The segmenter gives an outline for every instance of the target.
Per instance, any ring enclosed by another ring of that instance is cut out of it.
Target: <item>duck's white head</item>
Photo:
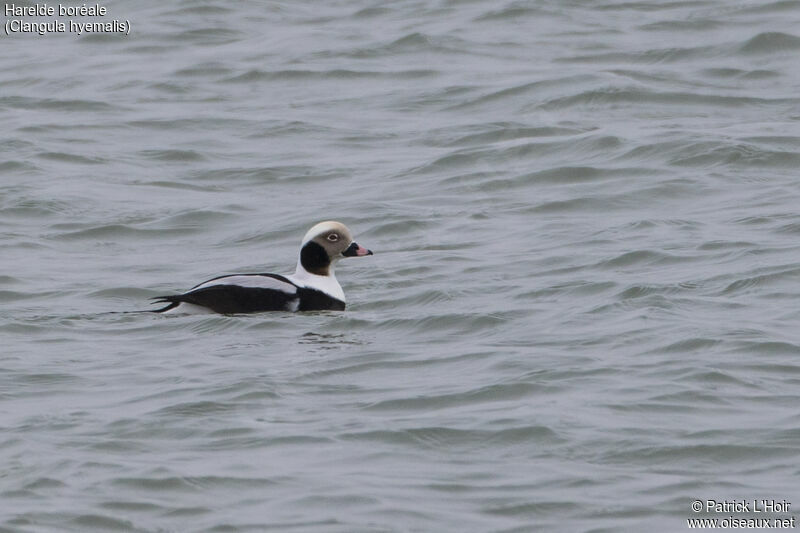
[[[351,232],[344,224],[334,221],[324,221],[313,226],[305,235],[302,242],[298,264],[298,273],[302,269],[311,274],[319,276],[333,276],[333,266],[335,262],[344,257],[349,257],[373,255],[373,252],[359,245],[353,240]]]

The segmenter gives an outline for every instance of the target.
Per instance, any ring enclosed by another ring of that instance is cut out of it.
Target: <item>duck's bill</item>
[[[362,256],[373,255],[372,251],[363,247],[359,245],[354,241],[343,253],[342,255],[346,257]]]

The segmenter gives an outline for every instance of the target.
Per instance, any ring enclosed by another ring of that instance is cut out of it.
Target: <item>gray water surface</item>
[[[0,530],[18,532],[85,531],[421,531],[685,531],[688,518],[731,516],[691,512],[691,501],[777,499],[800,506],[800,208],[800,3],[789,1],[684,2],[548,1],[518,2],[246,2],[107,2],[108,18],[130,20],[130,35],[2,35],[0,54]],[[336,273],[349,299],[346,312],[175,317],[118,313],[149,308],[149,297],[178,292],[217,275],[239,272],[292,272],[301,236],[314,222],[340,219],[375,256],[342,261]]]

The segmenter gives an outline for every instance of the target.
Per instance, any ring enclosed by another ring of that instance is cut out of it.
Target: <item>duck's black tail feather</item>
[[[160,296],[152,298],[154,304],[163,303],[168,303],[165,307],[159,309],[149,310],[146,312],[162,313],[172,309],[180,305],[181,301],[179,296]]]

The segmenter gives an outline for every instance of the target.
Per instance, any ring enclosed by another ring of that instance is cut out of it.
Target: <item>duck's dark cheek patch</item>
[[[301,264],[305,270],[310,273],[323,276],[327,276],[329,273],[330,259],[327,253],[323,247],[314,241],[310,241],[304,245],[301,251]]]

